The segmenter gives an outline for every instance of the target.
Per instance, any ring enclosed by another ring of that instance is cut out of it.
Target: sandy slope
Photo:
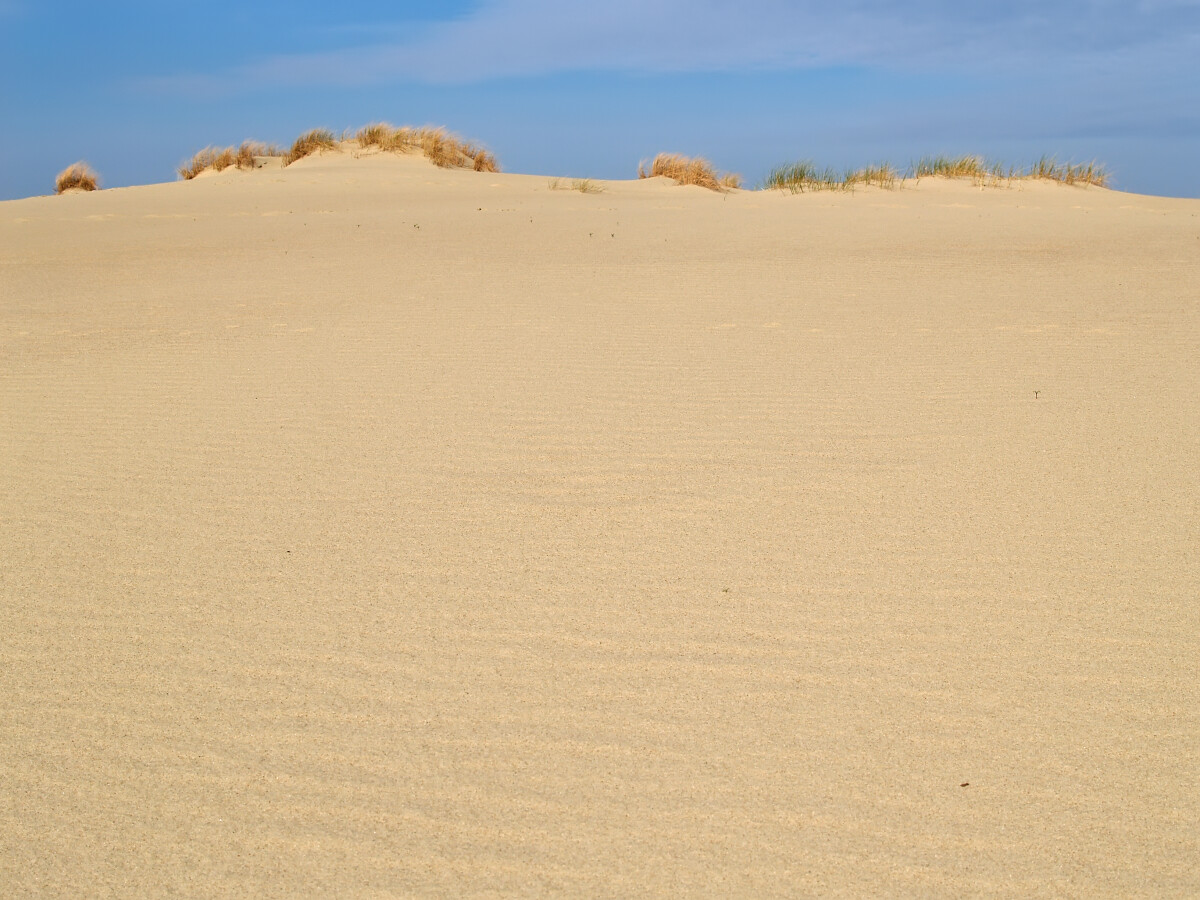
[[[183,183],[0,204],[0,876],[6,895],[808,895],[1196,896],[1200,879],[1200,203],[1039,184],[987,191],[945,182],[845,195],[717,194],[655,182],[612,183],[600,196],[548,190],[546,178],[441,171],[420,160],[343,155]]]

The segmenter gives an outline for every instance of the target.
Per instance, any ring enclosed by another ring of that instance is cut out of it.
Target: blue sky
[[[973,152],[1024,165],[1046,152],[1066,161],[1101,160],[1113,171],[1119,189],[1170,195],[1200,197],[1200,0],[1020,0],[974,5],[946,0],[809,2],[777,0],[454,0],[450,2],[267,0],[227,5],[140,0],[107,3],[0,0],[0,200],[49,192],[55,172],[81,157],[92,163],[108,187],[171,180],[177,165],[206,144],[231,144],[249,138],[286,143],[308,127],[350,128],[381,119],[397,124],[443,124],[492,148],[506,171],[611,178],[634,177],[638,161],[662,150],[704,155],[754,184],[774,165],[805,158],[840,167],[888,159],[901,167],[922,154]]]

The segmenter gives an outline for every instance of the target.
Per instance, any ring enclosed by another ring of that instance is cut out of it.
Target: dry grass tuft
[[[99,189],[99,177],[86,162],[80,161],[68,167],[57,175],[55,183],[56,194],[61,194],[70,190],[94,191]]]
[[[258,142],[250,141],[244,141],[235,152],[235,164],[238,168],[243,170],[256,168],[258,157],[278,157],[282,155],[274,145],[268,146]]]
[[[372,123],[359,129],[355,135],[355,140],[364,148],[375,146],[385,149],[394,149],[389,145],[397,130],[387,123]]]
[[[284,157],[284,167],[312,154],[327,150],[337,150],[338,142],[333,132],[327,129],[315,129],[301,135],[297,138],[288,152]]]
[[[210,168],[218,172],[233,167],[243,170],[256,168],[259,157],[279,157],[283,155],[277,147],[252,141],[245,141],[239,147],[216,148],[210,146],[196,153],[190,160],[179,167],[177,171],[182,179],[190,180]]]
[[[417,131],[415,137],[417,145],[428,159],[439,167],[459,167],[465,159],[458,151],[457,143],[443,128],[425,128]]]
[[[639,164],[638,173],[639,178],[646,178],[664,176],[672,179],[680,185],[695,185],[716,191],[723,191],[739,187],[741,183],[740,176],[733,174],[718,175],[712,164],[702,158],[692,158],[670,153],[661,153],[656,156],[647,170],[645,163]]]
[[[450,168],[467,168],[484,172],[497,172],[498,167],[493,156],[481,148],[466,142],[442,128],[423,128],[415,131],[412,138],[429,160],[439,167]]]
[[[220,172],[228,168],[235,166],[237,161],[236,152],[233,148],[225,148],[217,152],[212,162],[212,167],[215,171]]]
[[[500,171],[498,163],[494,155],[484,149],[474,148],[474,152],[472,169],[477,172],[496,173]]]
[[[217,156],[217,151],[211,146],[197,152],[191,160],[181,165],[177,170],[180,177],[185,180],[191,180],[207,169],[212,166]]]
[[[383,139],[380,145],[381,149],[397,152],[409,152],[419,148],[418,130],[408,126],[403,126],[392,131],[390,135]]]
[[[480,172],[499,172],[499,167],[493,154],[483,148],[464,140],[440,127],[427,127],[415,128],[407,126],[396,128],[386,123],[374,123],[360,129],[354,137],[362,148],[377,147],[384,151],[403,152],[420,151],[436,165],[446,168],[465,168]]]

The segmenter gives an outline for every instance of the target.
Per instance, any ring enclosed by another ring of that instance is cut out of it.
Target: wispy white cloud
[[[916,0],[902,5],[882,0],[846,0],[837,4],[807,0],[609,0],[603,3],[556,0],[488,0],[470,15],[451,21],[422,25],[418,30],[390,29],[357,48],[281,56],[250,62],[235,71],[169,79],[170,86],[215,89],[234,84],[367,84],[398,80],[447,84],[574,71],[682,72],[868,65],[911,69],[966,66],[979,71],[1082,67],[1129,55],[1158,69],[1177,67],[1180,78],[1193,71],[1200,43],[1200,0],[1012,0],[1003,4],[964,4],[957,0]]]

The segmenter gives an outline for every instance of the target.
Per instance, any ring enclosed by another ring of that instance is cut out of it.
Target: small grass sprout
[[[554,178],[549,181],[549,188],[554,191],[571,190],[586,194],[600,193],[604,191],[604,187],[589,179],[572,179],[569,185],[565,183],[563,179],[558,178]]]
[[[571,190],[586,194],[600,193],[604,191],[604,187],[590,179],[572,179],[568,185],[562,178],[553,178],[548,182],[550,190],[555,191]]]
[[[73,190],[84,191],[94,191],[99,189],[99,177],[85,161],[79,161],[69,166],[58,174],[55,181],[55,190],[57,195]]]

